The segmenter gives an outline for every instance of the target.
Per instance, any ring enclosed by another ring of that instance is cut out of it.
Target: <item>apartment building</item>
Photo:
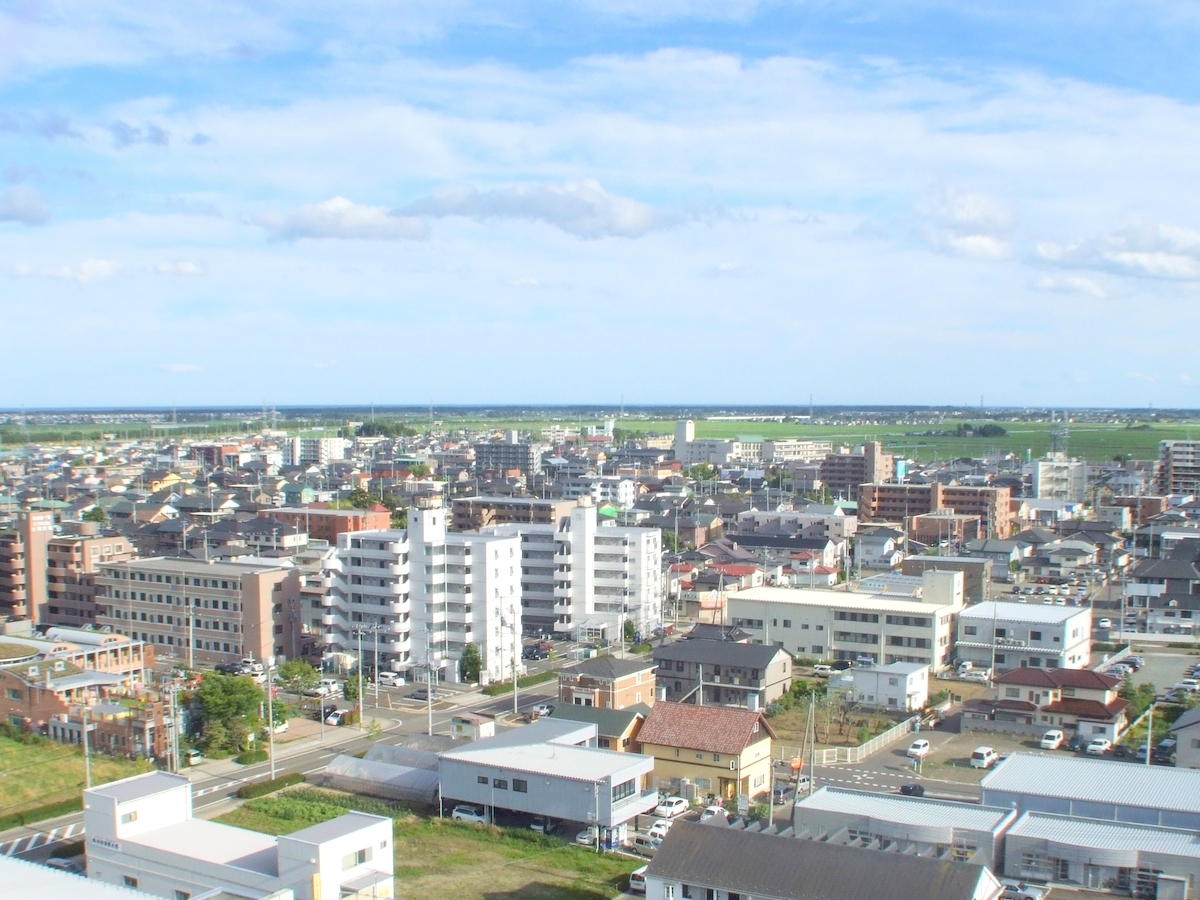
[[[85,522],[80,525],[78,534],[53,536],[47,544],[47,566],[46,570],[47,602],[41,623],[71,626],[80,626],[94,623],[96,614],[96,589],[95,576],[101,565],[129,560],[136,556],[136,550],[125,537],[118,535],[101,535],[95,523]]]
[[[340,535],[353,532],[390,529],[391,521],[391,512],[382,507],[371,510],[347,509],[328,509],[320,507],[300,506],[265,510],[260,510],[259,515],[264,518],[275,519],[308,535],[310,539],[328,542],[334,546],[338,543]]]
[[[762,511],[754,509],[738,513],[736,517],[736,527],[738,535],[763,534],[792,535],[810,539],[823,538],[831,540],[843,540],[857,534],[858,516],[846,513],[842,508],[820,506],[816,512],[808,508],[795,511]]]
[[[1089,666],[1091,655],[1090,645],[1092,616],[1090,607],[1081,607],[987,601],[963,610],[958,619],[957,659],[985,668],[994,665],[998,671],[1026,667],[1056,669],[1081,669]]]
[[[586,475],[569,479],[563,484],[563,497],[573,501],[585,496],[589,496],[596,505],[612,504],[624,509],[632,507],[636,501],[638,494],[638,484],[631,479],[617,476],[593,475]]]
[[[222,562],[175,558],[153,558],[102,564],[96,575],[96,624],[154,645],[156,653],[206,665],[234,661],[250,656],[260,660],[274,656],[294,657],[299,654],[300,616],[300,580],[297,568],[248,558],[244,561]]]
[[[290,444],[291,456],[290,461],[293,466],[306,466],[311,465],[324,466],[332,462],[346,459],[347,440],[343,438],[313,437],[300,436],[291,439]]]
[[[1010,507],[1011,493],[1008,487],[982,487],[939,484],[890,484],[874,482],[861,484],[859,492],[859,519],[895,522],[945,509],[950,510],[957,514],[979,517],[986,536],[1006,538],[1011,536],[1013,518]]]
[[[474,445],[476,474],[500,473],[515,470],[530,478],[540,473],[542,468],[542,454],[544,447],[539,443],[519,441],[513,433],[504,440],[479,443]]]
[[[741,435],[732,439],[706,438],[696,439],[695,428],[693,420],[680,420],[676,425],[673,449],[675,458],[685,466],[705,464],[719,467],[732,464],[762,462],[765,442],[761,435]]]
[[[853,452],[844,447],[840,452],[826,454],[820,465],[819,478],[835,494],[852,500],[857,498],[860,485],[885,482],[891,478],[893,473],[893,456],[884,452],[880,442],[867,442]]]
[[[53,535],[53,513],[46,511],[31,511],[20,515],[15,528],[0,531],[0,615],[18,618],[30,618],[37,622],[44,613],[48,598],[47,569],[47,546]]]
[[[452,500],[452,521],[454,531],[472,531],[490,526],[514,523],[556,526],[561,519],[570,516],[572,510],[577,504],[574,500],[521,497],[465,497]]]
[[[729,622],[749,633],[755,642],[782,646],[796,657],[854,661],[867,658],[873,663],[913,662],[928,665],[934,673],[945,669],[953,660],[957,619],[963,608],[962,573],[929,571],[924,574],[924,586],[920,599],[894,598],[827,590],[764,587],[745,590],[727,595]]]
[[[1062,453],[1053,453],[1042,459],[1035,461],[1032,466],[1032,485],[1034,497],[1041,498],[1063,500],[1081,503],[1086,500],[1087,475],[1087,466],[1085,461],[1068,457]]]
[[[1159,464],[1157,480],[1158,493],[1163,495],[1178,494],[1200,494],[1200,441],[1180,440],[1163,440],[1159,446]]]
[[[763,710],[790,689],[793,673],[793,659],[781,646],[693,638],[686,640],[660,644],[654,651],[654,662],[657,667],[656,684],[666,701],[704,705],[738,706],[751,710]]]
[[[635,630],[646,635],[661,623],[663,590],[661,567],[661,532],[657,529],[598,524],[596,508],[587,497],[555,525],[505,525],[484,529],[484,533],[520,537],[521,577],[520,591],[526,631],[573,635],[577,640],[619,639],[625,621],[633,621]]]
[[[778,465],[790,462],[812,462],[821,460],[832,452],[832,444],[827,441],[780,439],[780,440],[763,440],[761,456],[764,463]]]

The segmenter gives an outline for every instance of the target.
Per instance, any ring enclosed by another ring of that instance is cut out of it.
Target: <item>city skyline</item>
[[[9,376],[0,392],[2,408],[404,403],[413,405],[609,403],[623,393],[631,406],[690,402],[804,405],[811,392],[829,404],[932,405],[1097,408],[1198,408],[1188,342],[1200,272],[1200,226],[1195,211],[1198,64],[1190,53],[1200,22],[1186,4],[997,4],[980,13],[952,3],[716,4],[680,0],[655,4],[414,4],[390,14],[373,7],[193,5],[182,11],[106,2],[78,10],[43,5],[0,14],[8,39],[0,63],[0,306]],[[553,367],[515,364],[523,358],[567,360]]]

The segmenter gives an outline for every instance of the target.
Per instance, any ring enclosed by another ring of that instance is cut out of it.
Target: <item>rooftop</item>
[[[1018,622],[1038,624],[1062,624],[1074,617],[1092,613],[1088,607],[1061,606],[1044,604],[985,601],[965,608],[960,614],[960,620],[990,620],[995,619],[1006,622]]]
[[[662,644],[653,650],[655,662],[660,660],[709,663],[765,669],[780,652],[787,653],[782,647],[766,644],[753,644],[728,641],[696,640],[692,639]]]
[[[648,771],[654,766],[651,757],[641,755],[567,744],[533,742],[516,745],[492,745],[490,740],[474,742],[464,749],[442,754],[442,758],[458,760],[493,766],[515,772],[582,781],[597,781],[641,767]]]
[[[193,818],[124,839],[121,843],[145,846],[168,853],[218,865],[234,867],[276,877],[278,873],[278,844],[274,836],[205,820]]]
[[[776,736],[762,713],[731,707],[702,706],[690,704],[659,701],[651,709],[637,738],[644,744],[655,744],[713,753],[740,754],[748,745]]]
[[[826,608],[850,609],[884,613],[893,612],[908,613],[919,611],[931,614],[940,609],[952,609],[950,604],[945,605],[914,599],[899,598],[891,599],[885,596],[830,590],[761,587],[742,590],[730,595],[730,602],[750,601],[783,604],[793,604]]]
[[[1200,837],[1194,831],[1120,822],[1087,819],[1036,812],[1025,812],[1009,830],[1008,835],[1026,837],[1045,841],[1049,844],[1094,850],[1125,851],[1145,851],[1200,859]]]
[[[596,678],[613,680],[637,673],[649,671],[655,667],[655,663],[652,659],[644,658],[620,659],[610,655],[593,657],[561,671],[561,675],[584,675]]]
[[[975,804],[883,794],[826,786],[796,803],[796,810],[809,809],[842,813],[880,819],[899,824],[918,826],[952,826],[983,831],[995,831],[1017,814],[1012,809],[985,807]]]
[[[234,561],[208,561],[183,557],[160,557],[109,563],[103,565],[115,568],[122,572],[131,571],[174,573],[214,574],[229,577],[237,577],[242,575],[275,570],[286,567],[276,564],[264,564],[257,560],[251,563],[245,563]]]
[[[190,780],[185,776],[158,771],[137,775],[88,789],[88,793],[111,798],[118,803],[124,803],[144,797],[154,795],[164,791],[187,786],[190,792]]]
[[[552,718],[563,719],[594,724],[600,736],[618,736],[623,734],[638,716],[646,716],[650,711],[650,707],[643,704],[637,704],[621,709],[616,709],[561,703],[554,708],[551,714]]]
[[[1037,687],[1062,688],[1078,688],[1101,691],[1112,691],[1120,685],[1121,680],[1086,669],[1046,669],[1030,667],[1021,667],[1004,673],[995,679],[998,683]]]
[[[289,840],[317,844],[352,834],[365,828],[381,823],[386,823],[391,832],[391,820],[387,818],[355,811],[351,811],[337,818],[310,826],[284,836]]]
[[[69,897],[73,900],[150,900],[152,895],[125,887],[109,884],[77,875],[49,868],[43,864],[12,857],[0,856],[0,881],[4,886],[5,900],[45,900],[49,898]]]
[[[1200,771],[1156,766],[1138,766],[1118,761],[1015,753],[996,767],[981,780],[982,791],[1000,791],[1190,813],[1200,813]]]

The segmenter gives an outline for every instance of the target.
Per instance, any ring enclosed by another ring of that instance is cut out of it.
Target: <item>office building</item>
[[[101,565],[96,577],[96,624],[154,645],[156,654],[207,665],[249,658],[266,659],[272,656],[294,657],[300,652],[300,578],[296,568],[246,557],[245,561],[220,562],[178,558],[150,558]]]
[[[101,535],[95,523],[85,522],[80,525],[78,534],[53,536],[46,545],[47,563],[46,573],[47,589],[47,603],[42,623],[72,626],[81,626],[94,623],[96,614],[96,589],[95,576],[101,565],[131,560],[137,553],[128,539],[119,535]]]
[[[967,602],[977,602],[987,599],[994,567],[993,560],[971,556],[947,556],[912,556],[903,560],[900,570],[903,575],[921,577],[926,570],[946,571],[962,573],[964,598]]]
[[[873,663],[913,662],[928,665],[934,673],[944,670],[953,661],[956,620],[963,607],[961,572],[926,572],[920,599],[895,598],[839,591],[767,587],[753,588],[730,594],[727,598],[729,621],[750,634],[755,642],[782,646],[796,657],[854,661],[869,659]]]
[[[15,528],[0,532],[0,615],[15,618],[28,618],[39,622],[44,614],[48,599],[47,566],[48,543],[53,536],[53,513],[46,511],[30,511],[19,516]]]
[[[1042,604],[988,601],[967,607],[958,616],[958,659],[985,668],[994,666],[999,671],[1026,667],[1056,669],[1084,669],[1090,664],[1091,653],[1090,646],[1092,618],[1091,608]]]
[[[860,520],[873,520],[903,523],[906,519],[944,509],[950,510],[957,514],[980,517],[984,533],[990,537],[1007,538],[1011,536],[1013,519],[1010,504],[1011,493],[1008,487],[983,487],[939,484],[890,484],[874,482],[860,484],[858,513]]]
[[[192,787],[186,776],[154,771],[86,790],[83,796],[89,879],[144,891],[165,898],[189,898],[224,889],[223,897],[259,898],[290,896],[298,900],[359,900],[394,897],[392,819],[354,811],[286,835],[274,836],[194,817]]]
[[[820,464],[819,477],[834,495],[851,500],[858,499],[860,485],[885,482],[891,479],[893,474],[893,456],[884,452],[880,442],[867,442],[853,452],[846,448],[826,455]]]
[[[1157,481],[1158,493],[1162,495],[1179,494],[1190,495],[1200,494],[1200,441],[1182,440],[1163,440],[1159,446],[1159,463]]]

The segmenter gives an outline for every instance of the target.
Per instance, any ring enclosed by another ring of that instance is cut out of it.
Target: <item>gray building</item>
[[[543,448],[541,444],[511,440],[480,443],[474,445],[476,475],[517,469],[528,478],[541,473],[542,464],[541,455]]]
[[[793,667],[791,655],[780,646],[697,639],[661,644],[654,652],[657,683],[660,693],[665,689],[665,699],[672,701],[738,706],[753,710],[763,709],[790,688]]]
[[[1065,816],[1176,828],[1200,830],[1200,771],[1156,766],[1140,766],[1113,760],[1015,753],[996,767],[981,780],[981,804],[994,807],[1012,808],[1022,812],[1044,812]]]
[[[441,794],[447,809],[458,802],[582,823],[597,823],[620,838],[626,822],[653,809],[658,803],[658,792],[648,787],[654,766],[654,757],[596,748],[598,731],[595,724],[559,719],[542,719],[526,726],[512,729],[439,754]]]
[[[938,856],[948,847],[951,860],[985,866],[998,871],[1003,858],[1004,834],[1019,816],[1013,809],[994,808],[963,803],[865,792],[827,786],[796,802],[793,812],[793,830],[799,838],[853,846],[875,846],[879,849],[921,856]]]
[[[968,602],[978,602],[987,599],[989,582],[993,575],[993,561],[989,558],[979,558],[971,556],[918,556],[906,558],[901,565],[901,574],[918,577],[928,570],[961,572],[963,576],[963,597]]]
[[[1170,734],[1177,742],[1175,754],[1175,765],[1180,768],[1195,769],[1200,769],[1200,707],[1196,707],[1186,711],[1177,718],[1170,728]]]

